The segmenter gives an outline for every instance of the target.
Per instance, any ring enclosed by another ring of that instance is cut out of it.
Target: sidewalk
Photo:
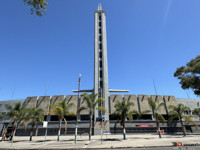
[[[92,136],[92,140],[88,142],[88,136],[78,136],[78,140],[76,144],[74,142],[74,136],[61,136],[59,142],[55,141],[57,140],[57,136],[47,136],[46,140],[48,141],[44,142],[44,136],[40,136],[34,137],[33,135],[33,141],[29,141],[29,137],[27,136],[15,136],[13,145],[10,141],[4,141],[0,142],[0,149],[4,149],[2,150],[9,149],[91,149],[98,148],[102,149],[115,148],[131,148],[138,147],[136,148],[153,147],[160,147],[173,146],[173,142],[181,142],[184,144],[200,144],[200,135],[186,135],[188,136],[184,137],[181,135],[162,135],[162,136],[161,140],[158,136],[159,135],[146,134],[130,134],[132,135],[127,135],[127,140],[123,140],[121,135],[107,135],[106,139],[106,135],[103,135],[102,145],[101,142],[101,137],[100,135],[94,136]]]

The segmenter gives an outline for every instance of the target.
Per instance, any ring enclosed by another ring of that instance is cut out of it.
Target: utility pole
[[[155,83],[154,79],[152,79],[153,81],[155,93],[157,96],[157,92]]]
[[[77,106],[76,118],[75,131],[75,143],[77,143],[77,136],[78,124],[79,110],[78,112],[79,106],[79,98],[80,84],[81,74],[79,74],[78,87],[78,93]]]

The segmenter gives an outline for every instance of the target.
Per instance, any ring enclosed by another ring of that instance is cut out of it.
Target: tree
[[[183,66],[179,68],[177,68],[176,73],[175,71],[174,76],[178,78],[179,80],[180,78],[180,80],[179,84],[180,83],[182,88],[185,89],[192,89],[195,95],[200,96],[200,55],[198,56],[194,59],[193,59],[189,62],[185,65],[187,66]]]
[[[180,121],[183,134],[183,136],[186,136],[183,123],[183,118],[187,124],[191,123],[196,126],[197,129],[197,125],[196,122],[190,117],[192,116],[185,115],[185,113],[189,113],[190,112],[190,108],[186,106],[185,106],[182,104],[178,104],[177,106],[171,105],[169,107],[170,110],[169,115],[170,116],[168,121],[169,123],[175,119],[179,119]]]
[[[21,106],[23,105],[19,102],[15,104],[13,108],[13,106],[9,104],[5,104],[5,108],[10,111],[4,115],[6,116],[3,117],[7,117],[11,118],[11,120],[6,127],[4,131],[4,133],[2,137],[2,140],[5,140],[5,137],[7,133],[7,128],[8,130],[9,125],[13,123],[13,129],[12,131],[10,140],[12,140],[12,142],[15,135],[16,130],[18,126],[19,125],[23,123],[26,127],[27,123],[26,120],[27,122],[27,109],[23,106]]]
[[[131,113],[133,114],[131,115],[136,115],[138,119],[139,118],[140,119],[143,115],[149,112],[148,110],[141,112],[140,112],[136,110],[131,110],[130,114]],[[117,118],[117,120],[114,125],[114,135],[116,133],[117,125],[121,119],[120,118],[119,114],[117,112],[117,115],[115,111],[112,115],[116,118]],[[133,118],[132,116],[131,121]]]
[[[59,123],[58,134],[57,141],[59,141],[61,130],[62,121],[64,120],[65,122],[65,133],[67,133],[67,121],[65,117],[65,116],[70,115],[75,115],[75,113],[71,111],[70,112],[70,108],[75,104],[72,103],[66,104],[66,99],[64,99],[64,100],[60,102],[56,105],[54,104],[52,104],[49,106],[53,109],[51,110],[46,113],[58,115]]]
[[[1,141],[5,140],[5,138],[7,134],[7,130],[9,126],[13,123],[13,120],[11,120],[7,125],[3,131],[3,132],[2,136]],[[2,114],[0,115],[0,119],[2,119],[8,117],[7,113]]]
[[[86,102],[86,107],[84,107],[86,108],[82,107],[82,111],[83,109],[87,109],[89,112],[90,123],[89,128],[89,140],[91,140],[92,128],[92,120],[95,110],[95,106],[96,108],[96,109],[100,111],[105,112],[107,111],[105,107],[100,107],[102,106],[98,107],[97,105],[105,101],[103,98],[97,98],[98,94],[96,94],[93,92],[89,95],[88,93],[84,93],[81,95]]]
[[[200,119],[200,108],[195,108],[193,111],[193,113],[194,115],[199,117],[199,121]]]
[[[47,0],[23,0],[25,5],[31,6],[32,7],[31,10],[31,14],[35,14],[34,13],[38,16],[41,16],[45,14],[47,8],[46,7],[48,3],[47,4]]]
[[[160,123],[164,123],[165,121],[164,117],[159,112],[162,106],[163,108],[164,104],[164,103],[157,104],[152,98],[148,98],[148,103],[152,110],[153,114],[153,118],[155,119],[159,135],[159,138],[161,138],[160,127]]]
[[[133,119],[133,111],[130,111],[130,107],[134,105],[132,102],[128,102],[128,101],[124,99],[121,101],[116,101],[116,103],[114,107],[115,107],[115,112],[113,113],[119,116],[121,121],[121,125],[123,126],[123,139],[126,140],[126,134],[125,125],[125,121],[127,117],[131,120]]]
[[[31,120],[29,120],[32,124],[32,126],[30,134],[30,141],[32,141],[33,130],[36,125],[36,134],[38,130],[38,125],[37,127],[38,122],[43,122],[44,120],[44,110],[42,109],[38,109],[34,107],[33,107],[29,109],[29,119]]]

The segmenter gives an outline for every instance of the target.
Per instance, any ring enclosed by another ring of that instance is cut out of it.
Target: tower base
[[[94,135],[101,135],[101,130],[103,134],[104,133],[106,132],[107,134],[109,132],[110,134],[110,122],[108,121],[96,121],[94,125]]]

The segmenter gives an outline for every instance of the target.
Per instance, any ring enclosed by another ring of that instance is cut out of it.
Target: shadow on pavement
[[[24,142],[28,142],[28,140],[14,140],[13,143]],[[10,142],[11,142],[11,141],[10,140]]]
[[[60,140],[63,142],[74,142],[74,139],[70,139],[68,140]],[[77,140],[77,142],[82,141],[88,141],[86,140]]]
[[[108,139],[102,139],[102,141],[123,141],[120,139],[112,139],[106,138]],[[100,138],[99,142],[101,140]]]
[[[38,141],[34,141],[37,142],[44,142],[44,140],[36,140]],[[46,142],[52,141],[54,140],[46,140]]]

